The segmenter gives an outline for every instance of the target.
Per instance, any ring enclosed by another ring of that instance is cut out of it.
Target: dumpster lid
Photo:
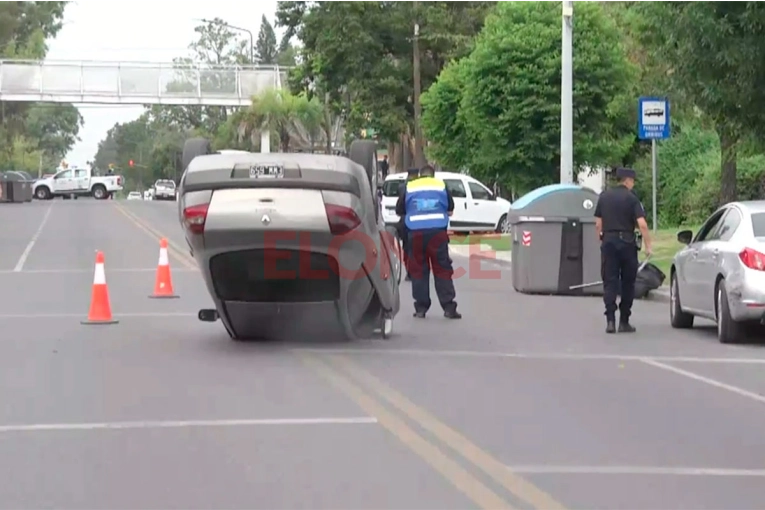
[[[551,194],[561,191],[572,190],[582,190],[581,186],[570,184],[555,184],[551,185],[548,185],[534,190],[521,197],[511,204],[511,209],[521,209],[526,207],[536,200],[546,197]]]
[[[277,188],[308,189],[347,192],[361,197],[361,187],[360,180],[366,180],[366,174],[363,169],[346,158],[328,155],[297,153],[229,153],[199,156],[193,159],[183,177],[181,185],[182,192],[243,188]],[[279,167],[282,174],[277,178],[250,178],[250,169],[256,167]]]
[[[512,204],[509,213],[511,222],[530,221],[556,221],[569,218],[592,219],[598,198],[598,194],[590,188],[572,184],[555,184],[542,187],[532,191],[521,197]],[[528,218],[544,218],[531,220]]]

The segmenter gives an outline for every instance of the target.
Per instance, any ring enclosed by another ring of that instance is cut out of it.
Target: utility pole
[[[573,160],[573,39],[573,1],[563,1],[562,14],[562,47],[561,110],[560,173],[560,183],[574,183]]]
[[[419,2],[415,0],[413,3],[415,18],[413,41],[413,70],[414,92],[413,100],[414,106],[414,134],[415,138],[414,149],[414,158],[416,167],[421,168],[427,163],[424,155],[423,138],[420,121],[422,112],[420,103],[421,87],[421,72],[420,59],[419,36]]]

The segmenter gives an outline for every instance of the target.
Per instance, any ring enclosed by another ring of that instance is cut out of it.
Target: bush
[[[658,142],[658,175],[659,181],[658,194],[659,224],[664,227],[672,227],[685,224],[699,224],[719,206],[720,180],[720,163],[721,157],[719,139],[715,131],[704,127],[699,121],[694,119],[673,125],[674,133],[669,140]],[[739,200],[762,199],[765,189],[765,155],[738,156],[738,190]],[[644,205],[647,213],[651,217],[651,157],[649,152],[634,165],[638,175],[636,190]]]

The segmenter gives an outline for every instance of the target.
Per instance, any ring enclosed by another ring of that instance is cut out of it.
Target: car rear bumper
[[[737,321],[743,322],[748,321],[761,321],[765,315],[765,273],[748,270],[740,282],[728,291],[729,295],[729,304],[732,318]]]

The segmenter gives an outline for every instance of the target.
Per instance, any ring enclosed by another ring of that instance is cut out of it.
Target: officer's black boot
[[[624,320],[620,320],[618,331],[620,333],[632,333],[636,332],[636,328],[629,323],[628,319]]]
[[[609,318],[607,320],[606,333],[611,334],[615,333],[616,332],[616,328],[615,319]]]
[[[413,315],[413,317],[420,319],[422,319],[426,318],[426,312],[422,311],[415,311]]]

